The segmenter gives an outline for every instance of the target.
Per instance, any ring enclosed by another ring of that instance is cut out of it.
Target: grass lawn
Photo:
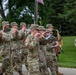
[[[76,47],[74,45],[74,41],[76,37],[76,36],[69,36],[71,37],[67,36],[69,37],[63,37],[63,45],[64,53],[61,53],[59,56],[59,63],[58,61],[59,66],[67,67],[76,68]]]

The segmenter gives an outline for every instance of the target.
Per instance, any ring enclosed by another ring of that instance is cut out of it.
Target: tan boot
[[[4,75],[8,75],[6,72]]]
[[[2,70],[2,66],[0,66],[0,75],[3,75]]]
[[[64,74],[57,71],[57,75],[62,75]]]

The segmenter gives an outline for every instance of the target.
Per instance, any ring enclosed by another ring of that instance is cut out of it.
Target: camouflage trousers
[[[54,66],[53,61],[53,57],[51,52],[46,51],[46,59],[47,63],[46,61],[47,65],[47,66],[50,70],[52,75],[56,75],[56,69],[55,71],[53,64]]]
[[[20,53],[16,51],[12,52],[12,58],[11,56],[12,62],[13,69],[19,73],[19,75],[22,75],[22,65]]]
[[[22,50],[21,55],[21,62],[24,63],[26,68],[28,69],[27,57],[27,50]]]
[[[5,73],[7,75],[13,75],[13,72],[14,70],[18,72],[20,74],[18,75],[22,75],[22,63],[18,60],[20,59],[16,58],[14,60],[13,59],[11,63],[9,58],[5,58],[4,60],[3,58],[2,65],[0,68],[0,73]]]
[[[39,61],[40,71],[41,75],[49,75],[48,68],[46,62],[46,56],[45,49],[47,48],[43,47],[43,46],[44,45],[40,46],[39,57]]]
[[[2,49],[1,53],[2,59],[2,66],[0,68],[0,72],[3,73],[8,73],[8,75],[11,75],[9,74],[13,75],[12,69],[9,69],[11,65],[10,57],[9,56],[9,47],[7,47],[8,49]]]
[[[28,67],[28,75],[41,75],[39,69],[39,59],[37,58],[27,57]]]
[[[13,75],[13,72],[11,67],[11,63],[9,58],[5,57],[4,59],[3,57],[2,63],[2,67],[1,65],[0,70],[1,72],[0,73],[5,73],[5,74],[9,75]]]
[[[11,65],[6,69],[5,74],[6,75],[14,75],[13,72],[13,67],[12,69]]]
[[[52,55],[53,59],[53,66],[55,71],[58,71],[58,65],[57,61],[56,50],[55,49],[51,50],[53,51]]]

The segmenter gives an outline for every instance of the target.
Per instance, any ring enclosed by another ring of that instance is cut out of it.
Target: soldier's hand
[[[51,48],[56,48],[53,46],[51,46]]]
[[[33,36],[39,38],[40,38],[40,33],[37,33]]]
[[[45,37],[45,33],[46,35],[45,31],[43,34],[42,32],[42,37]]]
[[[15,28],[13,28],[12,31],[12,33],[16,33],[18,30]]]
[[[2,29],[4,32],[6,25],[3,25],[3,29]]]
[[[23,33],[25,30],[25,28],[20,29],[22,30]]]

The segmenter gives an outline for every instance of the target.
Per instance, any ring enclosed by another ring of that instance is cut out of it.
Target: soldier
[[[58,67],[56,54],[56,47],[58,46],[52,48],[53,52],[52,57],[53,55],[53,60],[54,70],[56,70],[57,75],[63,75],[63,74],[59,72]],[[47,24],[46,27],[47,29],[53,32],[54,28],[52,25],[53,24]],[[58,43],[58,40],[55,40],[56,43]]]
[[[7,21],[2,22],[2,25],[3,25],[3,29],[0,34],[1,34],[1,39],[0,40],[1,40],[0,42],[2,41],[4,45],[2,46],[3,48],[1,48],[2,50],[1,50],[2,51],[1,54],[3,58],[3,61],[2,61],[1,71],[0,71],[2,75],[5,72],[5,75],[12,75],[13,74],[14,66],[12,70],[13,63],[11,67],[11,58],[10,57],[12,56],[10,55],[10,50],[16,50],[15,48],[14,49],[12,47],[10,48],[10,46],[13,46],[10,44],[10,39],[12,39],[12,41],[15,41],[17,39],[18,40],[19,37],[17,37],[17,34],[18,34],[18,30],[17,30],[17,24],[14,22],[13,24],[16,24],[12,26],[12,28],[9,34],[7,35],[7,33],[5,33],[5,32],[8,32],[6,31],[8,29],[8,25],[9,25]],[[17,67],[17,69],[19,69],[19,70],[17,70],[20,73],[20,75],[22,75],[20,69],[22,70],[22,68],[21,68],[20,60],[17,61],[12,60],[14,64],[15,67]],[[12,44],[15,44],[13,45],[14,46],[15,45],[15,47],[17,46],[16,42],[15,43],[14,42],[13,43],[11,42]],[[14,52],[17,53],[17,55],[20,55],[18,54],[19,52],[18,53],[17,52]],[[16,54],[13,55],[15,56],[16,59]],[[5,27],[6,27],[6,30],[5,30]],[[2,32],[5,31],[5,32]],[[5,63],[5,62],[7,62]],[[7,26],[7,27],[6,26]],[[2,39],[2,40],[1,39]],[[7,49],[6,48],[7,48]],[[11,49],[12,48],[12,49]],[[18,48],[19,49],[19,48]],[[8,51],[7,51],[8,50]],[[18,50],[19,51],[19,50]],[[20,58],[19,58],[20,59]],[[20,64],[20,65],[19,64]],[[19,66],[19,67],[18,67]]]
[[[8,32],[10,31],[9,24],[9,22],[7,21],[3,21],[2,24],[2,31],[7,33]]]
[[[9,24],[7,21],[3,21],[2,24],[3,29],[2,27],[3,30],[0,32],[2,36],[1,39],[2,41],[1,52],[0,56],[1,54],[3,61],[2,59],[2,63],[1,70],[2,70],[1,75],[3,75],[4,72],[6,72],[6,71],[10,65],[10,61],[9,56],[10,53],[9,52],[10,50],[9,43],[11,39],[11,36],[8,34],[6,33],[9,32],[5,30],[8,30]],[[5,74],[5,75],[6,75],[7,74]],[[12,74],[11,73],[11,75],[12,75]]]
[[[28,75],[41,75],[39,69],[39,54],[38,50],[39,52],[39,47],[38,40],[39,36],[40,36],[38,32],[38,25],[34,24],[32,24],[30,28],[31,30],[31,34],[29,35],[28,36],[25,41],[25,45],[28,49],[27,61],[28,63]]]
[[[25,64],[26,68],[28,68],[28,65],[27,65],[27,49],[24,47],[24,41],[26,38],[28,36],[29,32],[27,31],[27,29],[26,29],[26,24],[23,22],[20,23],[20,28],[22,29],[19,31],[19,36],[21,36],[22,38],[21,37],[19,41],[20,41],[20,46],[23,47],[20,50],[21,51],[21,60]],[[22,36],[23,36],[23,37]]]
[[[12,28],[11,29],[10,34],[12,37],[11,44],[12,48],[11,46],[12,53],[11,56],[12,54],[11,58],[12,56],[13,69],[14,69],[20,74],[18,75],[23,75],[22,72],[22,66],[20,54],[20,48],[19,37],[19,33],[17,27],[18,29],[18,24],[16,22],[12,22],[11,24]],[[13,31],[14,31],[14,32],[13,33]]]
[[[56,45],[58,46],[58,43],[56,44],[55,39],[52,35],[52,32],[51,31],[47,29],[46,32],[46,38],[47,42],[46,49],[46,56],[47,66],[50,70],[52,74],[52,75],[56,75],[56,70],[54,69],[53,62],[53,55],[52,57],[53,53],[52,48],[53,47]]]
[[[39,59],[40,69],[41,75],[48,75],[49,74],[48,69],[46,63],[46,42],[44,34],[45,36],[45,28],[43,26],[39,26],[39,32],[41,36],[41,38],[39,40],[40,48],[40,52],[39,57],[40,61]]]
[[[20,29],[24,29],[24,37],[26,38],[30,32],[30,30],[29,32],[27,28],[26,30],[26,23],[25,22],[21,22],[20,25]]]
[[[3,21],[2,24],[2,30],[0,32],[4,33],[8,33],[8,35],[10,30],[9,26],[9,22],[7,21]]]
[[[46,27],[48,30],[53,31],[54,29],[53,25],[51,24],[47,24]]]

